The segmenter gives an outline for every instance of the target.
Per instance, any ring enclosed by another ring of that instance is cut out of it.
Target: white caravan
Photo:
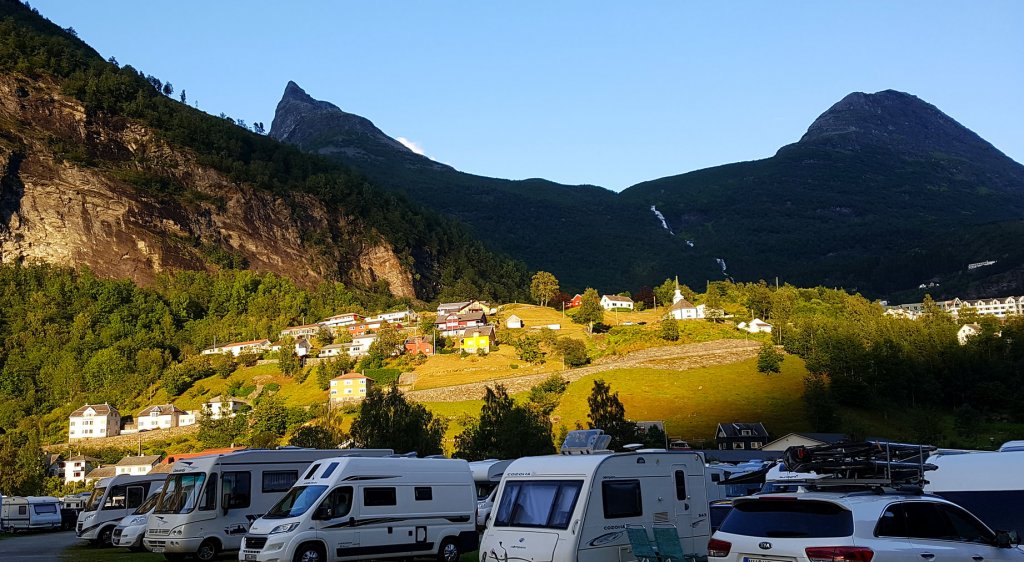
[[[617,562],[634,559],[626,530],[628,525],[674,524],[684,553],[706,557],[709,534],[709,513],[706,493],[704,460],[697,452],[644,449],[626,453],[613,453],[603,449],[609,441],[597,429],[570,432],[560,455],[520,458],[506,469],[498,490],[496,506],[481,540],[480,562],[523,560],[535,562]]]
[[[336,456],[385,456],[393,454],[393,450],[335,449],[326,450],[285,448],[272,450],[250,449],[223,454],[183,459],[176,462],[167,478],[157,504],[149,519],[143,543],[148,550],[164,554],[168,558],[179,558],[190,554],[203,561],[214,559],[219,552],[238,550],[242,539],[252,523],[278,501],[292,486],[313,462]]]
[[[7,531],[50,530],[60,529],[61,525],[60,500],[54,497],[44,496],[30,496],[26,497],[10,496],[4,496],[0,508],[0,527]]]
[[[269,562],[301,560],[307,562],[346,561],[427,556],[446,562],[457,562],[463,553],[477,549],[478,537],[473,518],[476,504],[474,485],[468,463],[464,460],[400,458],[332,458],[315,463],[297,484],[265,515],[254,523],[246,537],[238,560]]]
[[[110,478],[99,480],[84,508],[78,515],[76,526],[76,536],[101,546],[112,546],[113,531],[123,517],[130,514],[143,504],[145,500],[156,492],[165,478],[166,474],[138,475],[121,474]]]
[[[938,450],[928,458],[927,462],[936,466],[936,470],[927,472],[927,482],[923,491],[938,495],[963,507],[978,517],[992,529],[1024,532],[1024,511],[1021,507],[1024,503],[1024,450],[1005,446],[996,452]]]
[[[121,519],[113,531],[112,542],[114,546],[126,547],[134,551],[144,550],[142,543],[148,521],[149,515],[155,507],[159,497],[159,493],[162,489],[162,481],[159,487],[154,489],[149,498],[133,512]]]
[[[504,472],[512,460],[504,460],[489,459],[479,461],[469,462],[476,488],[477,505],[476,516],[476,525],[479,530],[483,529],[492,510],[499,483]]]

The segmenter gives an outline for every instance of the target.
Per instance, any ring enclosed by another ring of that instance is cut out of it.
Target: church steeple
[[[677,275],[675,278],[675,290],[673,298],[673,305],[683,299],[679,286],[678,277]]]

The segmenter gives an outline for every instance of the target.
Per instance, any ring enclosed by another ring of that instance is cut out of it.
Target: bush
[[[378,369],[369,369],[364,371],[364,375],[372,379],[376,385],[386,386],[398,381],[401,374],[400,369],[388,368],[380,368]]]
[[[565,364],[570,367],[578,367],[589,363],[590,359],[588,355],[586,346],[582,341],[568,337],[563,337],[558,339],[555,346],[558,352],[562,354]]]

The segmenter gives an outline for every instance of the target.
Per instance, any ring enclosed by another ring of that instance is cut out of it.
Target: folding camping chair
[[[653,528],[653,532],[659,558],[661,562],[684,562],[685,556],[679,538],[677,529],[674,525],[662,524],[655,524]]]
[[[637,562],[661,562],[657,553],[649,540],[646,528],[641,525],[631,524],[626,526],[626,530],[634,557],[636,558]]]

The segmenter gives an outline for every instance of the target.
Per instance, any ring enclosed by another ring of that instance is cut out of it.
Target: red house
[[[408,354],[416,354],[421,353],[425,355],[432,355],[435,349],[429,339],[423,336],[418,336],[407,339],[404,343],[405,351]]]
[[[571,308],[580,307],[582,300],[582,294],[576,294],[571,300],[566,303],[566,308]]]

